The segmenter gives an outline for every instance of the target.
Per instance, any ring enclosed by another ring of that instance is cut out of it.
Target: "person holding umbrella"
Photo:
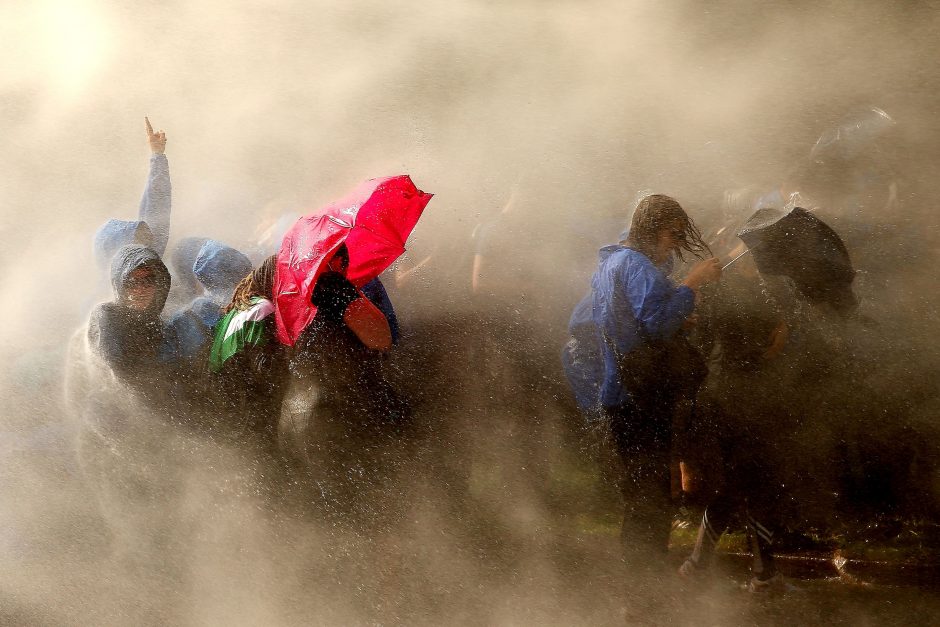
[[[683,283],[676,285],[668,278],[674,257],[681,259],[684,251],[701,258],[709,251],[694,223],[675,199],[656,193],[638,201],[626,240],[600,249],[598,267],[591,281],[590,306],[575,309],[591,319],[583,322],[593,325],[599,363],[594,370],[599,378],[595,405],[606,424],[625,471],[622,486],[625,506],[621,537],[626,558],[636,565],[644,562],[648,551],[665,554],[673,515],[670,492],[670,463],[673,413],[680,399],[691,398],[704,375],[704,363],[686,339],[683,331],[694,323],[695,296],[700,287],[721,277],[718,259],[704,259],[692,267]]]

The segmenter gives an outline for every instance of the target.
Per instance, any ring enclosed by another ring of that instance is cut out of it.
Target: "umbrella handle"
[[[733,264],[739,259],[745,255],[751,252],[752,248],[748,247],[746,250],[739,254],[726,264],[722,268],[722,272]]]

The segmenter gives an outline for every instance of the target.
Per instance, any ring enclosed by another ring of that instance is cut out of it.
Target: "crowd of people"
[[[132,520],[159,509],[173,489],[173,477],[184,473],[190,453],[175,454],[191,445],[179,439],[198,436],[250,447],[274,464],[301,472],[311,457],[304,444],[306,422],[295,420],[315,403],[321,422],[326,414],[357,411],[363,416],[379,416],[399,429],[408,421],[409,407],[385,377],[383,356],[399,338],[395,309],[378,277],[358,289],[345,277],[350,257],[344,244],[334,251],[311,296],[316,315],[294,347],[283,346],[276,338],[274,307],[276,251],[266,241],[245,252],[207,237],[184,237],[171,249],[167,263],[171,208],[171,186],[164,131],[155,132],[147,119],[146,130],[151,153],[149,174],[137,221],[110,219],[94,235],[94,250],[101,275],[109,280],[112,297],[93,306],[86,323],[71,338],[66,375],[67,405],[77,418],[79,462],[116,528],[134,527]],[[327,369],[335,387],[344,386],[348,394],[339,395],[311,389],[309,369],[321,376]],[[139,539],[128,539],[126,545],[140,545]],[[304,380],[292,387],[292,379]]]
[[[180,430],[248,444],[293,468],[311,469],[324,454],[323,446],[352,446],[347,427],[351,421],[371,432],[401,433],[410,416],[409,404],[387,377],[383,357],[402,335],[393,305],[378,277],[359,289],[348,280],[349,252],[345,245],[335,250],[311,293],[316,315],[292,348],[277,341],[275,326],[278,235],[265,238],[244,251],[204,236],[178,239],[165,262],[170,237],[171,189],[165,135],[146,122],[151,169],[136,221],[109,220],[95,233],[94,248],[102,279],[110,283],[112,298],[93,307],[86,324],[72,337],[66,386],[70,406],[80,420],[79,457],[105,508],[145,518],[170,491],[168,473],[155,483],[152,468]],[[748,255],[726,273],[712,251],[735,258],[746,250],[726,224],[704,234],[674,198],[653,193],[641,199],[618,243],[602,247],[588,292],[571,315],[561,362],[575,399],[589,426],[604,434],[619,455],[624,511],[621,540],[627,562],[641,563],[666,550],[676,507],[676,485],[704,508],[693,552],[678,570],[681,578],[698,578],[706,571],[720,536],[740,513],[754,558],[748,589],[758,591],[785,585],[775,565],[773,548],[780,496],[774,480],[787,439],[798,432],[806,405],[825,396],[804,382],[814,368],[829,371],[846,366],[822,343],[787,341],[809,308],[837,324],[852,314],[852,307],[834,312],[809,300],[792,283],[765,275]],[[498,229],[491,228],[478,239],[471,272],[472,303],[488,294],[493,265],[500,259]],[[307,435],[315,405],[320,429],[336,428],[338,435],[313,447]],[[801,390],[820,393],[799,403],[791,390],[799,378]],[[429,261],[430,256],[399,272],[400,281]],[[672,278],[685,267],[682,281]]]

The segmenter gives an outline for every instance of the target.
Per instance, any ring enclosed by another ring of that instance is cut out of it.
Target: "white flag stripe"
[[[223,341],[227,339],[249,322],[254,322],[262,320],[274,312],[274,306],[271,301],[264,299],[249,309],[239,313],[233,317],[226,331]]]

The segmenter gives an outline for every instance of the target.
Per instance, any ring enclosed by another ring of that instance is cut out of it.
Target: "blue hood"
[[[193,272],[193,267],[199,253],[205,243],[210,240],[205,237],[185,237],[176,242],[169,256],[169,264],[175,283],[177,287],[185,287],[188,293],[193,295],[201,292],[198,281]]]
[[[148,225],[141,221],[129,221],[110,219],[99,228],[94,237],[94,254],[99,268],[103,270],[107,268],[115,254],[122,246],[131,245],[151,246],[153,241],[153,235]]]
[[[247,256],[233,248],[214,240],[207,240],[200,249],[191,269],[198,280],[211,293],[229,298],[239,282],[253,270],[253,266]]]

